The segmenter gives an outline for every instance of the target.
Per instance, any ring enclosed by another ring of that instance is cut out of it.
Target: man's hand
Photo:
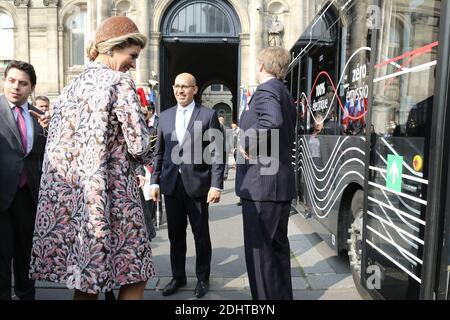
[[[215,204],[220,202],[221,198],[221,192],[215,189],[211,188],[208,194],[208,199],[207,203],[211,204]]]
[[[43,129],[47,129],[49,125],[51,118],[50,112],[46,112],[45,114],[40,114],[32,110],[30,110],[30,114],[37,120]]]
[[[158,188],[154,188],[156,189],[151,189],[150,193],[151,195],[152,200],[155,202],[159,202],[160,200],[160,189]]]
[[[249,155],[249,153],[248,155],[242,147],[241,145],[239,148],[239,150],[241,154],[245,160],[249,160],[251,159]]]

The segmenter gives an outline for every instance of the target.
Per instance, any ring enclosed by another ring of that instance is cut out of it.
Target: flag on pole
[[[153,89],[154,88],[150,89],[148,101],[149,99],[149,102],[154,102],[152,103],[156,104],[156,100],[155,93]]]
[[[146,98],[146,96],[143,88],[138,88],[137,91],[138,96],[139,96],[142,107],[147,107],[149,104]]]

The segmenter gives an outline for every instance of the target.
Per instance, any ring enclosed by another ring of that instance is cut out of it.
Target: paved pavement
[[[335,256],[333,252],[308,225],[300,214],[291,216],[289,226],[289,236],[292,254],[292,278],[295,300],[352,300],[361,299],[354,286],[348,265],[348,260]],[[251,296],[246,272],[243,242],[243,232],[241,210],[236,204],[238,200],[234,192],[234,171],[230,169],[230,179],[226,181],[222,202],[210,208],[210,226],[213,251],[210,291],[202,300],[250,300]],[[171,280],[170,258],[166,225],[164,219],[157,232],[157,236],[152,242],[153,255],[157,273],[157,277],[148,283],[144,298],[150,300],[156,300],[169,299],[161,295],[161,289]],[[188,226],[188,248],[186,264],[186,270],[189,284],[174,295],[169,297],[172,300],[196,300],[193,293],[196,284],[195,271],[195,252],[193,236]],[[65,300],[72,299],[73,292],[57,285],[46,283],[37,283],[37,300]]]

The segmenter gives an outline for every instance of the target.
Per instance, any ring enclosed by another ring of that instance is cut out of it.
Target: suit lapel
[[[190,121],[186,130],[185,135],[182,142],[182,146],[185,143],[188,136],[188,135],[192,129],[197,118],[200,112],[200,106],[196,104],[192,113],[192,115],[190,119]],[[190,136],[193,138],[193,135]]]
[[[167,124],[168,128],[167,128],[169,133],[170,132],[171,134],[176,133],[176,123],[177,107],[173,107],[173,108],[168,110],[167,112],[172,112],[172,113],[168,118],[168,120],[172,120]],[[165,122],[161,122],[157,124],[162,126],[160,127],[163,128],[166,126]]]
[[[3,119],[10,131],[13,133],[19,144],[15,144],[20,147],[22,143],[21,140],[19,131],[9,104],[6,99],[5,96],[1,96],[0,99],[0,120]]]
[[[254,98],[256,93],[260,87],[260,85],[258,85],[250,98],[249,102],[248,103],[248,108],[250,108],[250,106]]]
[[[250,106],[253,100],[255,94],[257,90],[255,90],[255,91],[251,97],[250,100],[247,105],[248,105],[248,108],[250,108]]]

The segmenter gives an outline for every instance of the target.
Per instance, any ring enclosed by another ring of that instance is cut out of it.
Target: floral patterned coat
[[[33,242],[30,274],[32,279],[66,284],[69,288],[92,294],[108,291],[118,286],[144,281],[155,275],[150,245],[146,231],[135,171],[135,167],[144,160],[150,147],[149,130],[141,113],[139,100],[132,79],[126,74],[114,71],[99,62],[92,62],[62,93],[54,107],[48,135]]]

